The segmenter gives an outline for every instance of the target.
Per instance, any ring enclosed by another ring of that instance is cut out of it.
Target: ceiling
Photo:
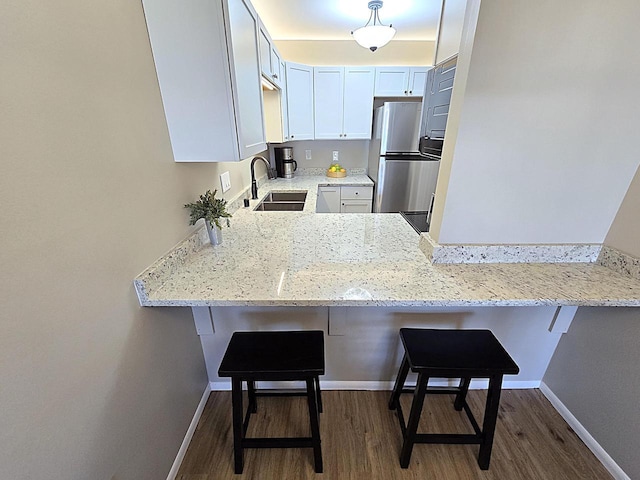
[[[250,0],[274,40],[351,40],[351,31],[362,26],[368,21],[371,10],[367,8],[368,0]],[[393,40],[435,41],[441,8],[443,0],[384,0],[383,6],[379,11],[379,18],[385,26],[391,24],[398,31]]]

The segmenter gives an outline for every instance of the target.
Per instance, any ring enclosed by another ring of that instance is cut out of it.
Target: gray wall
[[[493,0],[481,2],[471,50],[463,41],[453,92],[434,210],[432,236],[441,243],[460,244],[602,243],[640,162],[636,140],[640,119],[632,105],[640,104],[640,62],[635,61],[640,34],[636,19],[640,17],[640,1],[623,0],[610,4],[594,0],[536,1]]]
[[[208,381],[200,344],[188,309],[139,307],[132,283],[134,277],[192,231],[183,205],[208,188],[216,188],[220,171],[231,170],[234,192],[247,184],[248,164],[186,165],[173,162],[140,1],[115,0],[110,2],[7,0],[0,3],[0,166],[0,306],[0,478],[19,480],[119,479],[165,479]]]
[[[563,336],[553,357],[543,380],[605,450],[631,478],[640,478],[640,460],[636,449],[640,443],[640,412],[637,407],[640,396],[640,347],[640,308],[580,308],[568,333]],[[640,221],[637,214],[640,203],[640,171],[634,179],[606,239],[606,244],[640,258]]]

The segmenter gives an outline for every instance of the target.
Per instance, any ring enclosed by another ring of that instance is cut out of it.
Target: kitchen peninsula
[[[640,281],[597,263],[536,263],[432,264],[420,248],[420,235],[398,214],[315,214],[317,191],[320,185],[371,185],[366,175],[351,175],[339,180],[316,175],[272,180],[260,184],[259,200],[271,191],[308,191],[303,212],[254,212],[259,199],[233,213],[231,228],[224,228],[222,245],[210,246],[203,227],[136,278],[135,285],[142,306],[192,306],[212,386],[224,388],[215,374],[225,344],[233,330],[300,328],[319,328],[327,331],[327,381],[337,387],[360,385],[365,388],[384,388],[390,381],[398,363],[397,333],[399,326],[416,325],[462,328],[491,328],[523,368],[516,381],[505,386],[537,387],[562,333],[567,329],[576,306],[640,306]],[[352,357],[346,358],[346,345]]]
[[[261,185],[258,197],[263,198],[269,191],[308,191],[303,212],[253,212],[259,200],[251,200],[249,208],[240,208],[234,212],[231,227],[223,230],[224,242],[219,246],[208,245],[204,227],[136,278],[136,285],[142,306],[228,306],[232,305],[275,306],[301,305],[314,306],[563,306],[640,306],[640,282],[596,263],[549,263],[431,264],[420,249],[418,235],[399,214],[315,214],[318,185],[371,185],[371,180],[363,174],[336,179],[318,176],[299,176],[292,179],[271,180]]]

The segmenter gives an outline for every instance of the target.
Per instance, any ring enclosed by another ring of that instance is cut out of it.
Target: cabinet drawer
[[[372,190],[373,190],[371,186],[341,186],[341,200],[356,199],[372,199]]]
[[[372,207],[372,201],[369,199],[363,199],[359,200],[344,200],[341,202],[341,206],[340,213],[371,213]]]

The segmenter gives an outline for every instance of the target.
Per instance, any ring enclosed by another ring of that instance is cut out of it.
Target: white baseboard
[[[394,385],[394,381],[334,381],[330,380],[324,381],[320,380],[321,390],[367,390],[374,391],[378,390],[387,391],[391,391]],[[540,381],[503,381],[502,389],[531,389],[540,387]],[[301,386],[302,382],[259,382],[259,388],[290,388],[296,386]],[[231,381],[210,382],[211,391],[229,391],[231,388]],[[488,380],[473,380],[470,385],[470,389],[488,389]],[[429,386],[457,386],[458,381],[430,381]]]
[[[578,420],[544,382],[540,382],[540,390],[569,425],[609,472],[616,480],[631,480],[630,478],[592,436]]]
[[[175,480],[180,466],[183,460],[192,438],[205,406],[211,391],[210,387],[208,384],[204,391],[184,438],[179,450],[168,475],[166,480]]]

